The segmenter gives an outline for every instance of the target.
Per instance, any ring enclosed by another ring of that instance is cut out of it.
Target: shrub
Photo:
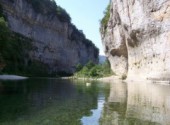
[[[79,64],[76,66],[76,70],[77,72],[81,70],[83,67],[81,64]]]
[[[97,77],[99,75],[97,71],[97,67],[93,67],[89,72],[89,76],[93,77]]]
[[[57,8],[57,16],[58,16],[60,21],[65,22],[71,22],[71,18],[68,13],[67,13],[65,9],[64,9],[59,6]]]
[[[107,61],[103,64],[98,64],[98,65],[93,63],[92,61],[89,61],[80,71],[76,72],[75,76],[76,75],[80,77],[95,77],[95,78],[113,75],[115,74],[111,71],[110,67],[110,65],[109,61]]]
[[[96,65],[91,61],[89,61],[86,65],[87,68],[90,69],[94,67]]]
[[[102,28],[103,26],[105,30],[107,27],[110,16],[110,8],[111,4],[109,2],[109,5],[107,7],[104,12],[104,16],[102,20],[101,21]]]
[[[126,74],[123,74],[121,79],[124,80],[128,77],[127,76]]]
[[[59,6],[57,6],[56,2],[53,0],[27,0],[27,2],[31,4],[34,10],[39,13],[47,15],[56,15],[59,19],[60,21],[65,22],[69,22],[69,23],[71,22],[71,18],[67,12],[62,8]]]

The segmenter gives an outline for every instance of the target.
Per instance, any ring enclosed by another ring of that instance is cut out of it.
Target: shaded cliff
[[[82,65],[86,64],[90,60],[94,62],[94,63],[98,63],[98,50],[95,46],[90,40],[86,39],[85,35],[80,31],[71,23],[71,19],[65,10],[58,6],[56,4],[53,0],[33,0],[35,1],[29,0],[1,0],[0,3],[2,7],[3,13],[7,22],[8,28],[14,33],[21,35],[27,39],[30,39],[31,49],[27,52],[27,56],[25,59],[24,65],[26,65],[36,61],[40,62],[47,69],[49,73],[61,73],[66,72],[64,73],[72,74],[75,70],[77,64],[82,64]]]
[[[130,79],[135,77],[141,79],[163,79],[165,80],[170,78],[170,47],[170,1],[164,0],[134,0],[120,1],[116,0],[112,0],[110,4],[109,13],[109,18],[103,23],[102,21],[100,32],[101,30],[102,41],[104,46],[105,52],[108,58],[111,63],[112,70],[116,73],[121,76],[126,74]],[[108,18],[105,17],[103,20]]]

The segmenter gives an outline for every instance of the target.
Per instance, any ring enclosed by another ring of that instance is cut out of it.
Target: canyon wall
[[[102,41],[106,55],[110,61],[112,70],[119,76],[127,75],[129,79],[157,79],[166,80],[170,78],[170,18],[170,0],[112,0],[110,4],[110,17],[108,21],[106,26],[101,25],[101,30]]]
[[[75,72],[76,66],[78,64],[85,65],[89,61],[96,63],[98,63],[98,50],[92,42],[86,38],[82,31],[78,30],[71,22],[69,19],[64,19],[67,18],[66,12],[62,8],[57,6],[54,1],[46,0],[41,1],[21,0],[0,0],[0,3],[3,9],[3,13],[7,21],[9,29],[14,32],[22,35],[30,39],[31,39],[32,49],[29,53],[29,57],[31,60],[37,60],[41,62],[46,65],[47,65],[49,72],[62,72],[71,73]],[[61,13],[64,12],[64,14]]]

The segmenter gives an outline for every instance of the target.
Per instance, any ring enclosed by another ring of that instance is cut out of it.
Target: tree
[[[90,69],[94,67],[96,65],[91,61],[89,61],[86,65],[87,68]]]
[[[76,70],[77,72],[81,70],[83,67],[81,64],[79,64],[76,66]]]
[[[104,16],[102,20],[101,21],[102,28],[103,26],[105,30],[107,27],[108,22],[110,17],[110,8],[111,4],[109,2],[109,4],[105,10],[104,12]]]

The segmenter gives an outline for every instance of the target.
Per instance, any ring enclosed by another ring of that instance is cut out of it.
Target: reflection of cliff
[[[108,101],[109,102],[105,103],[102,117],[101,116],[100,123],[102,125],[119,125],[119,116],[121,116],[121,120],[123,118],[124,120],[126,112],[127,92],[127,88],[126,84],[122,83],[115,83],[110,85],[110,94],[108,100]]]
[[[103,112],[103,116],[101,119],[101,124],[104,125],[149,125],[169,125],[170,123],[170,95],[169,90],[170,92],[170,87],[166,86],[152,84],[148,84],[142,83],[143,84],[137,83],[132,83],[126,84],[120,83],[122,84],[116,84],[112,83],[111,86],[110,96],[107,103],[106,102],[105,107]]]
[[[111,102],[116,102],[125,103],[126,102],[127,88],[126,84],[122,83],[114,83],[116,84],[111,84],[111,89],[109,99],[108,101]]]
[[[170,92],[169,94],[170,88],[166,86],[165,86],[150,84],[145,84],[141,83],[143,84],[128,84],[128,97],[127,114],[126,114],[128,118],[132,118],[141,119],[145,121],[150,121],[162,124],[163,125],[169,125],[170,123]]]

